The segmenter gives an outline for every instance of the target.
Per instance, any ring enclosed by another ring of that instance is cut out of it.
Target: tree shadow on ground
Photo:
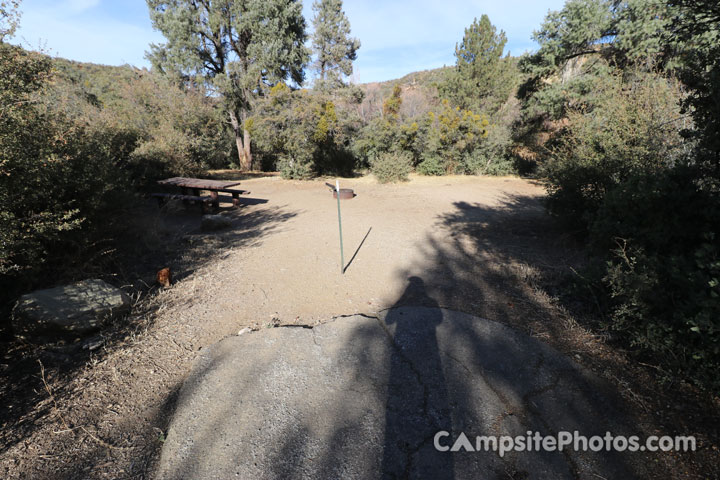
[[[102,478],[109,476],[102,470],[116,461],[128,466],[121,478],[148,479],[157,460],[157,453],[165,441],[172,415],[176,410],[176,405],[181,389],[191,396],[197,386],[191,380],[181,384],[176,384],[161,404],[154,406],[152,416],[141,431],[130,419],[119,420],[116,428],[124,433],[118,437],[124,437],[126,441],[122,444],[110,446],[86,437],[84,441],[94,445],[88,453],[72,462],[64,462],[55,466],[52,472],[46,471],[36,478],[56,478],[71,479]],[[208,373],[213,371],[217,365],[226,361],[226,355],[220,355],[209,362],[205,363],[196,368],[196,378],[202,378]],[[269,366],[257,362],[253,367],[253,373],[260,379]],[[237,399],[248,393],[243,388],[231,389],[231,395]],[[209,426],[212,431],[220,432],[225,421],[220,417],[215,424]],[[190,474],[182,478],[201,478]],[[217,437],[211,437],[209,441],[216,441]],[[112,467],[109,472],[117,472]],[[192,465],[192,458],[187,461]]]
[[[231,222],[229,229],[215,232],[203,232],[200,228],[201,216],[196,212],[174,207],[157,210],[155,205],[149,204],[137,212],[140,227],[128,232],[128,241],[117,257],[118,261],[106,272],[92,272],[92,278],[102,278],[130,293],[134,303],[133,311],[130,316],[107,327],[95,338],[102,347],[91,352],[86,343],[69,338],[55,344],[34,344],[18,338],[0,343],[0,423],[0,457],[12,447],[21,443],[48,419],[57,421],[54,399],[61,405],[67,405],[78,392],[78,386],[71,381],[81,373],[88,362],[101,363],[134,337],[137,332],[145,330],[158,305],[150,300],[160,289],[155,283],[155,275],[158,270],[167,266],[172,268],[174,282],[182,281],[195,271],[236,249],[258,245],[299,213],[286,207],[268,207],[258,205],[251,209],[245,207],[225,213]],[[48,478],[83,478],[86,464],[79,464],[68,469],[61,477],[46,472]],[[72,431],[79,425],[94,425],[93,412],[74,412]],[[73,442],[73,434],[62,433],[48,442]],[[98,444],[98,455],[116,451]],[[32,478],[43,478],[41,472],[35,472]],[[45,383],[52,391],[52,396],[48,394]],[[102,459],[85,459],[91,463]],[[45,376],[40,374],[42,364]]]
[[[421,272],[428,283],[428,291],[444,307],[466,312],[512,325],[528,333],[538,333],[534,328],[544,326],[547,334],[557,333],[546,329],[555,327],[549,317],[551,306],[549,300],[556,295],[571,269],[583,263],[586,257],[580,245],[546,214],[538,198],[529,196],[506,196],[494,206],[456,202],[454,211],[440,216],[436,224],[441,236],[428,235],[424,248],[426,261],[410,266],[404,274],[409,275]]]

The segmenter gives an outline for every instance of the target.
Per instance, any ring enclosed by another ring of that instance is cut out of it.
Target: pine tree
[[[358,39],[349,37],[350,33],[350,24],[342,8],[342,0],[315,0],[312,7],[315,14],[313,20],[314,32],[312,40],[313,53],[317,56],[313,69],[317,72],[316,86],[321,89],[326,88],[330,89],[343,85],[342,77],[351,75],[353,70],[352,63],[357,57],[357,50],[361,47]]]
[[[462,108],[476,110],[493,110],[506,100],[512,86],[511,71],[509,61],[503,58],[503,52],[507,39],[504,31],[497,32],[487,15],[482,15],[479,22],[476,18],[468,29],[466,28],[462,42],[455,47],[456,67],[449,74],[444,84],[440,86],[440,93]]]
[[[151,45],[151,51],[147,55],[155,67],[166,73],[174,74],[186,81],[204,83],[212,90],[222,94],[235,135],[241,167],[248,170],[251,166],[250,134],[246,124],[253,99],[262,94],[271,86],[288,78],[299,85],[304,78],[303,68],[310,56],[305,46],[305,25],[300,2],[296,0],[147,0],[153,26],[165,36],[167,43],[160,45]]]
[[[541,47],[535,54],[524,56],[520,63],[520,68],[531,77],[532,87],[542,86],[540,80],[557,74],[573,59],[583,56],[605,57],[620,68],[632,66],[648,71],[664,68],[670,63],[677,47],[677,38],[665,38],[675,7],[664,0],[568,0],[561,11],[550,11],[539,30],[533,33],[533,38]]]

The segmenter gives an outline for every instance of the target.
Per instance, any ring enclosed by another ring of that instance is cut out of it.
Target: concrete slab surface
[[[624,418],[621,400],[596,377],[550,347],[502,324],[450,310],[424,307],[401,307],[388,310],[377,317],[357,315],[339,318],[312,328],[292,327],[271,328],[226,339],[204,350],[180,392],[155,475],[159,479],[374,479],[378,478],[489,479],[633,478],[643,476],[632,453],[600,452],[508,452],[501,458],[496,451],[439,451],[434,447],[437,432],[448,432],[439,442],[450,447],[463,433],[474,448],[477,436],[526,436],[528,432],[555,435],[560,431],[577,431],[584,436],[632,434],[631,419]]]

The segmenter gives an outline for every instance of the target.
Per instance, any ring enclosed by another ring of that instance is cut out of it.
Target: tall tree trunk
[[[250,139],[249,132],[244,129],[244,125],[241,126],[236,112],[231,109],[229,113],[231,125],[233,129],[235,137],[236,145],[238,151],[239,165],[241,170],[246,171],[250,170],[251,165],[250,148]]]
[[[242,124],[243,130],[244,156],[245,159],[244,170],[248,171],[252,169],[251,137],[249,130],[246,128],[247,112],[243,111],[242,113],[243,125]]]

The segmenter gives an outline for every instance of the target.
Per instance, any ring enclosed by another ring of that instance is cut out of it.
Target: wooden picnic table
[[[183,194],[200,197],[200,191],[205,190],[210,192],[211,200],[213,207],[217,209],[219,206],[219,192],[230,193],[232,196],[232,202],[234,206],[239,206],[239,195],[247,192],[230,188],[238,185],[242,182],[231,180],[219,180],[203,179],[184,177],[174,177],[158,181],[159,184],[167,186],[175,186],[181,188]]]

